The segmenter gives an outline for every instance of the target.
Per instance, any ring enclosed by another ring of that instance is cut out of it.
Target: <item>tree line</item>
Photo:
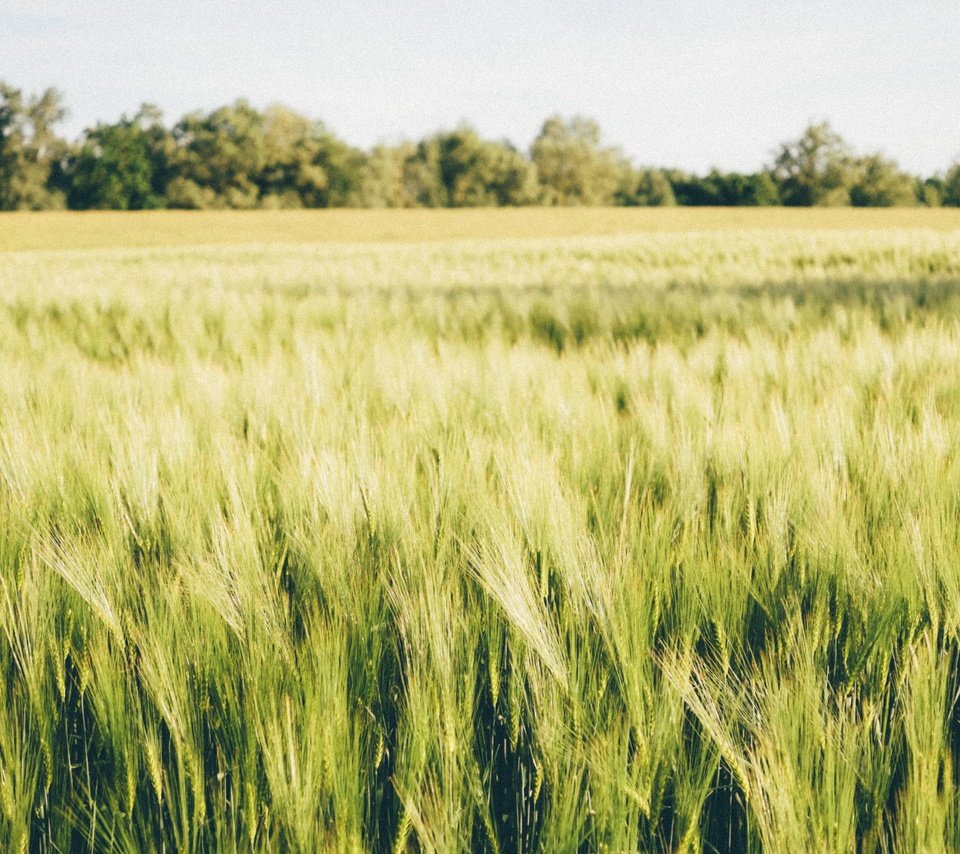
[[[415,141],[360,150],[336,136],[325,125],[278,104],[259,111],[242,99],[209,112],[192,112],[169,127],[156,107],[144,105],[134,115],[87,129],[78,140],[65,140],[55,130],[67,115],[61,94],[53,88],[32,97],[0,80],[0,210],[78,209],[404,207],[451,207],[545,205],[857,206],[960,205],[960,161],[935,176],[919,177],[903,172],[896,162],[878,153],[859,156],[827,123],[809,125],[798,139],[782,143],[762,170],[747,174],[714,170],[703,176],[679,170],[634,165],[619,148],[603,145],[599,124],[586,117],[548,117],[527,153],[504,141],[484,139],[468,125]]]

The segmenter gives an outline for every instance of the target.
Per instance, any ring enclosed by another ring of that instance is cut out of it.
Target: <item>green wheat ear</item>
[[[496,709],[499,701],[501,684],[500,679],[500,671],[499,664],[494,662],[492,656],[489,661],[489,675],[492,707]]]
[[[4,768],[0,774],[0,809],[2,809],[3,815],[8,822],[13,822],[15,814],[15,804],[12,779],[9,773]]]
[[[411,828],[411,818],[406,808],[404,806],[401,816],[399,824],[397,829],[395,842],[393,848],[393,854],[403,854],[407,849],[407,843]]]
[[[125,802],[127,816],[132,817],[136,799],[137,782],[135,769],[128,755],[124,761],[126,792],[126,798]]]
[[[53,752],[49,739],[45,736],[40,740],[44,778],[44,791],[49,793],[54,781]]]
[[[248,778],[244,785],[245,806],[244,811],[246,818],[247,840],[252,847],[258,833],[259,825],[260,805],[255,784]]]
[[[160,757],[160,753],[158,744],[154,737],[148,735],[144,746],[148,773],[158,805],[163,803],[163,769]]]
[[[384,758],[385,752],[385,741],[382,729],[378,727],[377,730],[377,739],[374,756],[374,768],[379,769]]]
[[[53,669],[56,687],[61,703],[65,702],[66,696],[66,657],[70,653],[66,651],[61,652],[61,646],[51,639],[50,648],[50,656]]]

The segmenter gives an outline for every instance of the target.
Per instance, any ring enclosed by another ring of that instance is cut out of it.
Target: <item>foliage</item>
[[[242,100],[229,107],[223,107],[208,114],[196,113],[182,119],[171,131],[176,144],[172,180],[167,190],[169,206],[186,208],[319,207],[341,206],[350,202],[358,182],[364,156],[333,135],[322,125],[281,106],[272,106],[263,114]]]
[[[412,167],[416,159],[416,146],[410,142],[397,146],[377,145],[372,148],[364,163],[357,189],[352,200],[358,207],[373,208],[394,208],[413,207],[417,205],[417,197],[416,176]]]
[[[133,119],[124,118],[115,125],[99,125],[88,133],[78,151],[69,159],[66,171],[69,178],[68,205],[74,209],[96,209],[137,210],[163,207],[165,200],[167,163],[171,153],[168,136],[161,123],[159,111],[145,104]]]
[[[258,205],[259,189],[256,180],[266,164],[263,126],[265,118],[245,101],[241,100],[228,107],[222,107],[208,114],[194,113],[183,118],[173,127],[173,135],[177,145],[174,166],[176,189],[171,188],[170,207],[219,207],[250,208]]]
[[[698,206],[767,206],[776,205],[780,202],[778,188],[768,173],[762,172],[754,174],[724,173],[714,170],[704,177],[681,175],[675,177],[673,183],[674,192],[679,204]]]
[[[264,119],[264,140],[265,164],[259,183],[263,198],[278,198],[282,206],[327,207],[343,206],[350,201],[355,190],[364,159],[361,153],[347,145],[318,122],[312,122],[292,111],[278,105],[267,109]],[[283,204],[282,199],[289,199],[289,203]]]
[[[56,209],[64,206],[63,194],[55,187],[53,166],[63,153],[64,145],[55,134],[54,127],[66,117],[61,95],[56,89],[48,89],[39,96],[25,98],[21,92],[0,80],[0,210],[25,210]]]
[[[75,145],[58,138],[53,129],[64,115],[61,96],[53,89],[33,98],[0,83],[0,210],[73,208],[134,209],[166,207],[196,209],[371,207],[507,207],[538,204],[556,206],[792,206],[829,205],[888,206],[960,204],[955,171],[921,180],[902,173],[896,163],[877,154],[858,158],[826,122],[809,126],[798,140],[782,144],[768,168],[753,174],[710,172],[702,177],[671,169],[636,168],[618,148],[602,145],[599,125],[591,118],[552,116],[544,123],[527,156],[507,141],[484,140],[469,124],[413,142],[374,146],[368,153],[348,145],[323,124],[276,103],[261,111],[243,99],[209,112],[194,112],[167,129],[157,109],[146,105],[132,118],[90,128]]]
[[[920,182],[917,193],[920,203],[928,207],[940,207],[943,203],[943,191],[944,183],[943,179],[935,176],[924,180]]]
[[[579,116],[566,121],[561,116],[554,116],[546,120],[531,147],[531,158],[537,172],[543,202],[550,205],[602,205],[612,203],[624,171],[628,166],[618,149],[600,146],[600,128],[594,120]]]
[[[415,197],[420,204],[430,207],[516,206],[533,202],[536,197],[536,177],[530,162],[506,142],[483,141],[472,128],[466,126],[452,132],[438,134],[420,143],[406,165],[407,173],[418,185]]]
[[[658,207],[675,205],[677,201],[670,179],[664,171],[653,168],[635,169],[629,168],[623,170],[620,186],[613,197],[616,204],[627,206]]]
[[[808,127],[799,139],[781,144],[769,169],[771,176],[779,188],[780,197],[784,205],[799,206],[845,205],[850,203],[850,189],[854,179],[854,157],[847,144],[825,121]]]
[[[874,154],[860,159],[856,165],[857,177],[850,191],[851,203],[856,206],[884,207],[913,205],[917,203],[917,179],[899,170],[896,163],[878,154]]]
[[[955,207],[960,205],[960,160],[950,167],[939,187],[943,205]]]

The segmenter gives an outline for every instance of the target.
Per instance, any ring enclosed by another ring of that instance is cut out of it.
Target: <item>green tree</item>
[[[144,105],[133,119],[122,118],[118,123],[110,125],[102,124],[88,132],[79,150],[69,161],[67,169],[69,207],[76,209],[92,208],[130,210],[165,207],[166,174],[171,151],[169,137],[162,123],[159,111],[150,105]]]
[[[761,172],[756,175],[755,189],[757,202],[758,206],[773,206],[782,204],[782,200],[780,194],[779,189],[770,174],[766,172]]]
[[[676,204],[676,200],[672,185],[665,172],[655,168],[644,168],[636,169],[629,167],[622,171],[621,185],[615,193],[614,202],[619,205],[628,206],[672,206]]]
[[[449,193],[444,183],[441,147],[434,137],[419,142],[403,164],[403,182],[404,194],[409,200],[411,206],[434,208],[449,206]]]
[[[769,174],[765,172],[748,174],[727,173],[725,177],[726,184],[725,191],[725,204],[733,206],[775,206],[781,204],[778,188]]]
[[[473,128],[465,126],[453,131],[438,134],[418,144],[415,159],[423,165],[418,175],[422,186],[421,197],[429,206],[463,207],[524,205],[535,200],[537,192],[535,173],[529,161],[508,143],[482,140]]]
[[[541,201],[551,205],[602,205],[614,203],[616,191],[622,184],[625,161],[619,149],[601,146],[599,126],[594,120],[578,116],[566,122],[561,116],[553,116],[546,121],[531,148],[531,158],[536,168],[541,190]]]
[[[939,175],[922,180],[919,184],[917,192],[920,203],[928,207],[940,207],[943,203],[943,193],[944,181]]]
[[[752,174],[732,173],[722,173],[715,169],[705,176],[682,174],[675,177],[673,184],[678,203],[682,205],[699,206],[765,206],[776,205],[780,203],[777,186],[766,172]]]
[[[352,203],[362,181],[364,155],[335,136],[320,122],[309,119],[283,106],[273,104],[263,115],[263,166],[259,181],[263,204],[276,207],[335,207]]]
[[[395,208],[410,207],[416,204],[406,184],[407,164],[416,156],[416,147],[411,143],[407,142],[396,146],[380,145],[375,146],[366,157],[362,168],[357,187],[351,198],[351,202],[358,207],[373,208]]]
[[[275,105],[261,113],[244,100],[206,114],[196,113],[184,117],[173,130],[176,147],[173,162],[174,176],[167,188],[168,202],[172,207],[204,208],[209,207],[249,208],[261,206],[274,207],[329,207],[350,204],[361,182],[364,155],[335,136],[321,123],[307,118],[283,106]]]
[[[55,134],[54,127],[66,117],[61,94],[55,89],[48,89],[38,97],[25,97],[22,92],[0,81],[0,210],[63,208],[65,201],[64,193],[56,186],[54,166],[66,155],[66,144]]]
[[[830,128],[827,122],[809,126],[798,140],[784,143],[779,148],[769,169],[770,176],[778,187],[781,200],[786,205],[801,206],[850,205],[850,190],[856,178],[854,160],[849,148],[842,138]]]
[[[850,190],[851,203],[856,206],[880,207],[916,205],[918,200],[917,193],[917,179],[901,171],[895,161],[887,159],[878,153],[861,158],[856,165],[857,178]]]
[[[242,99],[229,106],[222,107],[209,114],[193,113],[184,117],[172,130],[177,145],[174,166],[175,177],[168,188],[168,204],[172,207],[204,208],[208,207],[253,208],[259,203],[260,191],[257,180],[265,164],[263,115]]]
[[[948,170],[941,184],[941,192],[942,204],[946,206],[960,206],[960,161],[956,161]]]

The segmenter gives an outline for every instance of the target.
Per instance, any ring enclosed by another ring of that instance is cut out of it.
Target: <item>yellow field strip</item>
[[[778,229],[821,230],[926,229],[941,232],[960,231],[960,209],[868,209],[647,208],[526,208],[522,209],[249,211],[59,212],[0,214],[0,252],[125,247],[335,242],[416,242],[442,240],[568,237],[653,232],[687,232]]]

